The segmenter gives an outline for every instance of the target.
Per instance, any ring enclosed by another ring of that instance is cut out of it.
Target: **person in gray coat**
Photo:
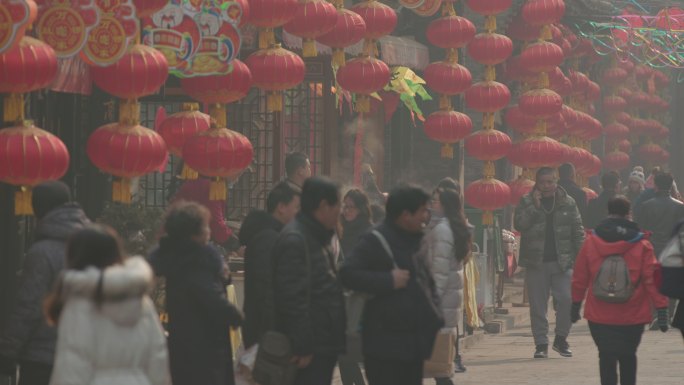
[[[432,211],[438,214],[441,218],[426,239],[428,246],[428,257],[445,321],[445,328],[457,328],[456,341],[456,371],[460,372],[465,371],[459,351],[458,336],[460,332],[460,323],[462,319],[463,293],[464,282],[463,275],[463,267],[471,249],[471,233],[463,213],[461,201],[459,193],[455,190],[438,188],[433,194],[432,203]],[[437,385],[448,385],[453,384],[450,378],[435,378]]]
[[[48,325],[43,314],[43,302],[46,296],[52,289],[57,278],[64,268],[66,241],[72,234],[86,226],[90,222],[78,204],[71,202],[71,194],[68,185],[58,181],[48,181],[33,187],[32,198],[32,206],[38,222],[35,232],[36,241],[29,249],[24,259],[16,298],[5,328],[0,338],[0,366],[2,374],[14,375],[16,371],[16,363],[20,368],[19,385],[47,385],[51,376],[57,336],[55,328]]]

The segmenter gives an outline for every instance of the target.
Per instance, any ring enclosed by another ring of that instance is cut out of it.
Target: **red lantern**
[[[287,89],[294,87],[303,81],[306,69],[303,60],[297,55],[290,51],[283,49],[279,44],[274,47],[260,50],[252,54],[246,59],[246,63],[252,75],[254,86],[261,89],[269,92],[267,100],[267,109],[270,111],[282,111],[282,97],[281,92]]]
[[[507,155],[512,145],[511,138],[500,130],[480,130],[467,137],[465,141],[465,147],[468,153],[468,155],[482,161],[494,161],[502,158]]]
[[[134,122],[120,122],[105,125],[94,131],[88,139],[86,149],[88,157],[98,169],[121,178],[122,179],[113,183],[113,200],[127,203],[131,202],[130,189],[130,179],[158,170],[166,160],[168,155],[164,140],[159,134]]]
[[[483,178],[468,185],[465,191],[465,200],[469,205],[485,211],[483,214],[483,225],[490,225],[494,224],[492,211],[507,206],[511,199],[511,192],[509,186],[505,183],[493,178]]]
[[[247,95],[252,84],[252,75],[247,65],[239,60],[235,59],[231,62],[233,68],[232,71],[225,75],[216,75],[187,78],[181,78],[181,86],[184,92],[192,98],[207,104],[225,104],[234,102],[243,98]]]
[[[316,38],[317,41],[330,47],[333,48],[333,64],[339,67],[345,64],[345,57],[344,48],[353,45],[362,39],[366,32],[366,24],[362,17],[356,13],[346,9],[342,8],[337,10],[338,15],[336,24],[331,31]]]
[[[661,158],[662,151],[663,151],[662,147],[656,144],[650,143],[652,144],[646,144],[639,146],[638,153],[641,159],[651,164],[658,163]]]
[[[550,117],[562,111],[563,100],[561,96],[555,92],[549,89],[535,89],[526,92],[520,96],[518,103],[521,112],[527,115],[540,119]]]
[[[631,153],[632,148],[631,143],[626,139],[624,139],[617,142],[617,148],[621,151],[627,153]]]
[[[370,112],[370,107],[369,94],[381,90],[390,80],[390,74],[389,67],[382,61],[369,56],[349,60],[347,64],[339,69],[337,73],[337,81],[341,87],[350,92],[357,94],[357,110],[360,112]]]
[[[565,12],[565,2],[562,0],[530,0],[523,5],[522,12],[522,16],[526,22],[536,26],[553,24],[559,22],[562,18]]]
[[[492,33],[481,33],[476,35],[468,45],[467,50],[469,55],[477,62],[486,65],[496,65],[502,63],[512,54],[513,46],[511,39],[503,35]]]
[[[210,191],[210,199],[219,201],[227,199],[226,179],[235,179],[249,166],[253,159],[253,147],[251,143],[244,135],[226,128],[212,128],[195,135],[186,142],[183,148],[183,157],[188,165],[203,175],[216,178],[211,184]]]
[[[521,201],[522,197],[530,193],[535,186],[535,182],[523,176],[521,176],[514,180],[507,183],[509,187],[511,192],[511,197],[510,204],[516,206]]]
[[[360,15],[363,19],[366,25],[365,37],[368,39],[376,39],[389,34],[393,31],[397,23],[397,16],[395,11],[390,7],[376,0],[369,0],[355,4],[350,9],[354,12]]]
[[[627,80],[628,74],[626,70],[622,68],[618,67],[610,67],[603,75],[602,82],[609,86],[618,86],[622,84]]]
[[[260,28],[259,37],[259,49],[266,49],[275,43],[275,38],[273,29],[284,25],[294,18],[298,8],[298,0],[249,0],[249,23],[254,25]]]
[[[518,132],[525,134],[534,132],[535,126],[537,119],[523,113],[517,105],[508,108],[504,116],[504,120],[506,125]]]
[[[510,8],[512,4],[512,0],[467,0],[466,2],[469,8],[474,12],[483,15],[496,15],[501,13],[505,11]]]
[[[548,72],[554,69],[564,61],[565,56],[561,47],[553,43],[542,41],[530,45],[520,54],[521,66],[527,67],[530,72]]]
[[[603,165],[605,169],[613,171],[619,171],[624,169],[630,166],[630,160],[629,155],[623,152],[618,151],[614,151],[604,156],[603,161]]]
[[[195,103],[183,103],[182,111],[169,116],[159,125],[158,133],[161,135],[165,142],[169,151],[176,156],[181,156],[182,152],[183,146],[188,139],[197,133],[208,130],[210,126],[210,116],[198,111],[199,106]]]
[[[283,26],[284,30],[292,34],[303,38],[303,44],[302,48],[304,57],[314,57],[317,53],[314,39],[329,32],[336,26],[338,14],[334,5],[324,0],[300,0],[297,7],[297,11],[293,19]]]
[[[476,31],[474,24],[469,20],[463,17],[452,15],[450,16],[444,16],[434,20],[428,25],[426,32],[426,36],[429,42],[437,47],[446,49],[453,48],[460,48],[465,46],[474,38]]]
[[[586,93],[586,99],[591,102],[598,100],[601,96],[601,89],[599,85],[595,82],[591,81],[589,81],[587,86]]]
[[[576,111],[570,107],[564,104],[561,113],[565,122],[567,127],[570,127],[576,124],[579,119],[579,115],[578,115],[577,111]]]
[[[572,83],[573,93],[580,94],[584,93],[587,87],[589,82],[589,78],[584,74],[578,71],[570,70],[568,73],[568,77]]]
[[[455,62],[443,61],[428,64],[424,71],[424,79],[429,87],[437,93],[447,96],[440,98],[440,109],[448,109],[451,104],[448,96],[456,95],[465,91],[471,86],[472,78],[470,71],[466,68]]]
[[[628,138],[630,133],[628,127],[618,122],[614,122],[609,124],[604,127],[604,132],[606,136],[609,140],[618,141]]]
[[[131,46],[126,54],[118,61],[112,65],[105,67],[95,66],[91,67],[93,80],[97,86],[106,92],[123,99],[134,99],[156,93],[165,82],[168,75],[168,62],[163,53],[151,47],[139,43]]]
[[[484,113],[493,113],[504,108],[509,104],[511,97],[510,90],[503,84],[493,81],[486,81],[476,83],[465,92],[466,107]]]
[[[69,163],[69,154],[65,145],[58,137],[33,125],[31,121],[24,121],[22,125],[3,129],[0,130],[0,156],[0,181],[21,187],[20,191],[15,194],[15,215],[32,215],[32,208],[30,187],[48,180],[56,180],[60,178],[66,173]]]
[[[605,111],[612,114],[623,111],[627,108],[627,103],[625,99],[621,97],[617,96],[606,96],[603,100],[603,106]]]
[[[509,161],[518,166],[526,168],[537,168],[546,166],[550,167],[554,167],[558,165],[563,161],[564,153],[560,143],[553,139],[546,137],[533,137],[516,144],[510,149]]]
[[[472,129],[472,121],[468,116],[462,113],[450,110],[439,110],[429,115],[424,122],[424,131],[429,138],[435,141],[443,143],[441,155],[444,158],[453,158],[453,150],[452,145],[460,141],[468,135]]]
[[[133,0],[136,10],[136,16],[141,19],[147,17],[149,17],[166,6],[169,0]]]

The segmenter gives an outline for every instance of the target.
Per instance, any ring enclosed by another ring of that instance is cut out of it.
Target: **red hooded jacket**
[[[659,293],[654,283],[654,273],[657,263],[652,246],[644,233],[639,233],[636,237],[629,241],[620,240],[611,242],[606,241],[594,232],[587,237],[576,259],[572,280],[572,302],[580,302],[586,298],[584,318],[595,323],[614,325],[628,325],[645,324],[652,321],[652,308],[664,308],[668,306],[668,299]],[[623,256],[629,269],[632,282],[639,282],[629,302],[616,304],[599,300],[594,297],[592,290],[592,286],[604,258],[618,253]]]

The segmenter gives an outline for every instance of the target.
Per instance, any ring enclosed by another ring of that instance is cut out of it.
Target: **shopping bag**
[[[442,328],[437,335],[430,359],[424,362],[423,378],[450,378],[454,372],[455,368],[454,363],[456,355],[456,350],[455,343],[457,335],[457,328]]]

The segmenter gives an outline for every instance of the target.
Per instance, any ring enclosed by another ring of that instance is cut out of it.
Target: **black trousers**
[[[598,348],[599,352],[599,367],[600,371],[601,385],[618,385],[618,363],[619,365],[619,385],[636,385],[637,361],[636,352],[641,340],[644,329],[644,325],[609,325],[594,323],[590,321],[589,326],[592,337]]]
[[[366,357],[365,360],[365,367],[367,380],[369,385],[421,385],[423,378],[423,361],[409,361],[387,360],[371,358]]]
[[[294,383],[294,385],[330,385],[332,381],[334,369],[338,359],[337,355],[314,355],[312,361],[306,368],[298,370]]]
[[[20,369],[19,372],[19,385],[47,385],[49,384],[53,366],[41,363],[26,361],[20,361],[19,364]]]

